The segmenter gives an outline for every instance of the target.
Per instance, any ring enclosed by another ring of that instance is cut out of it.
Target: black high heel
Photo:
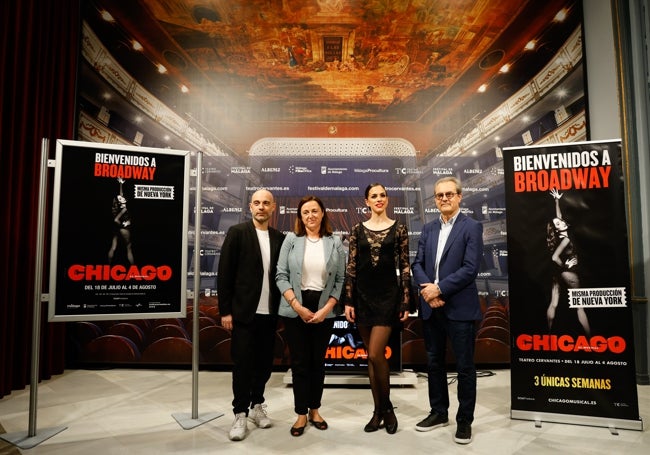
[[[392,434],[396,433],[398,426],[398,422],[392,407],[391,407],[383,412],[383,419],[385,426],[386,431],[388,434]]]
[[[373,432],[383,427],[382,422],[383,419],[379,412],[375,411],[373,411],[373,415],[370,421],[365,425],[364,430],[366,432]]]

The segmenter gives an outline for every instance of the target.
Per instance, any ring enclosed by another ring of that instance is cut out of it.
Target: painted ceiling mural
[[[519,89],[544,66],[581,22],[580,14],[571,14],[572,0],[446,0],[94,0],[85,19],[104,36],[116,35],[109,51],[156,96],[177,112],[182,112],[241,154],[258,138],[267,136],[318,137],[333,133],[349,137],[404,137],[413,142],[419,153],[430,153],[469,123],[483,117]],[[99,12],[107,10],[116,22],[109,25],[101,22]],[[129,40],[136,40],[144,47],[140,52],[134,52]],[[564,8],[566,18],[560,23],[555,16]],[[536,48],[526,51],[526,44],[534,40]],[[155,71],[162,63],[165,72]]]
[[[502,155],[504,146],[584,140],[587,132],[581,0],[84,0],[78,92],[78,136],[89,141],[206,152],[206,161],[202,161],[200,287],[205,293],[203,307],[215,310],[220,248],[229,227],[246,219],[248,192],[257,187],[272,188],[279,205],[271,224],[289,232],[295,218],[295,206],[302,195],[316,192],[324,199],[337,233],[345,237],[353,225],[366,217],[359,190],[372,181],[381,181],[391,190],[393,216],[408,224],[412,257],[423,224],[436,218],[434,181],[445,174],[463,176],[463,211],[484,225],[484,258],[477,284],[482,297],[508,302],[508,273]],[[482,352],[483,361],[508,363],[508,336],[500,349],[490,345],[496,354]],[[188,251],[194,255],[198,238],[193,225],[188,231]],[[148,230],[134,222],[133,239],[144,239]],[[197,276],[192,270],[187,279],[190,288]],[[190,226],[196,221],[195,210],[190,209]],[[228,360],[217,351],[217,364]],[[404,363],[419,363],[413,354]]]

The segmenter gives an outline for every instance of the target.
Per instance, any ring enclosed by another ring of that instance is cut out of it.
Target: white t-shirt
[[[270,248],[270,238],[268,230],[262,230],[256,229],[256,231],[260,248],[263,265],[263,276],[262,289],[259,300],[256,313],[261,314],[269,314],[269,295],[270,291],[269,282],[270,258],[271,257]]]
[[[303,261],[302,274],[301,289],[306,289],[318,291],[322,291],[325,287],[325,282],[326,268],[323,242],[321,238],[317,242],[313,242],[305,236],[305,252]]]

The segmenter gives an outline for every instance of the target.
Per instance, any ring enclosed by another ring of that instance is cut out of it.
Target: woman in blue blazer
[[[292,436],[301,436],[308,422],[320,430],[326,430],[328,425],[319,412],[323,391],[325,372],[324,359],[332,329],[335,313],[334,309],[340,297],[343,285],[345,269],[345,251],[340,238],[333,235],[323,202],[317,196],[304,196],[299,203],[294,233],[288,233],[282,245],[277,267],[276,283],[284,298],[280,303],[279,314],[283,321],[290,353],[295,412],[299,415],[290,430]]]

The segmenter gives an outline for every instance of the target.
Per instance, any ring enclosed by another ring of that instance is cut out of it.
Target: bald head
[[[259,189],[252,194],[251,199],[251,203],[256,200],[263,200],[261,199],[267,200],[274,201],[274,197],[272,193],[269,191],[265,189]]]
[[[276,206],[273,195],[270,191],[263,189],[253,192],[249,206],[251,213],[253,216],[253,221],[257,229],[268,229],[268,225],[270,218],[274,211]]]

